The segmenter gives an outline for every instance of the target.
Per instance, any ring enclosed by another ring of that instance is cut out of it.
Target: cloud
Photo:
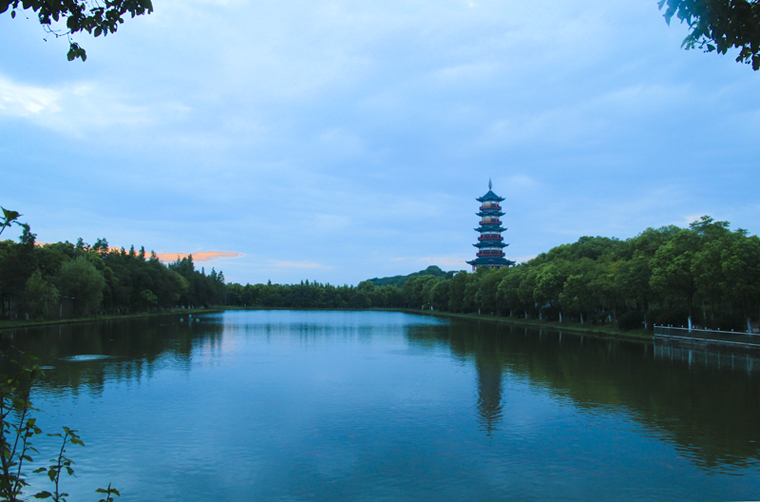
[[[272,267],[289,268],[333,268],[322,264],[307,261],[301,262],[284,261],[280,261],[273,264]]]
[[[528,255],[526,256],[510,258],[512,260],[516,262],[517,263],[525,263],[535,258],[536,258],[537,255]]]
[[[171,119],[186,117],[191,108],[173,99],[165,99],[159,103],[147,103],[143,100],[136,100],[130,91],[125,91],[119,88],[120,84],[101,81],[78,81],[46,86],[37,86],[19,82],[15,82],[0,75],[0,117],[15,117],[27,120],[38,126],[81,139],[114,128],[119,129],[123,135],[126,129],[138,130],[154,127]]]
[[[433,257],[422,257],[417,259],[420,261],[430,261],[435,263],[442,264],[452,265],[457,264],[457,265],[466,263],[466,260],[460,259],[443,258]]]
[[[210,251],[206,252],[186,253],[171,253],[163,252],[157,255],[160,261],[165,262],[171,262],[182,259],[191,255],[194,262],[201,262],[217,260],[218,259],[239,257],[244,255],[243,253],[231,252]]]
[[[41,87],[21,85],[4,78],[0,76],[0,115],[13,116],[26,116],[60,112],[61,108],[59,104],[60,96],[60,92],[54,90]]]

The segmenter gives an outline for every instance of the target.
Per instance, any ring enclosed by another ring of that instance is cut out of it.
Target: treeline
[[[653,324],[687,325],[691,323],[706,327],[750,331],[752,322],[760,313],[760,238],[747,235],[746,230],[729,231],[729,222],[715,221],[706,215],[685,229],[672,225],[657,229],[649,228],[637,236],[623,241],[604,237],[582,237],[575,243],[558,246],[522,265],[496,270],[479,269],[475,274],[459,273],[448,281],[439,281],[430,277],[413,278],[404,285],[405,296],[414,306],[457,312],[478,311],[502,315],[560,321],[568,319],[584,322],[616,324],[620,329],[651,328]]]
[[[435,265],[431,265],[424,270],[407,275],[404,276],[400,275],[390,277],[369,279],[369,281],[377,286],[394,285],[402,288],[405,282],[414,277],[429,275],[427,276],[434,276],[440,279],[448,279],[453,277],[456,272],[452,271],[445,272]]]
[[[338,286],[306,281],[296,284],[225,284],[223,273],[197,271],[191,256],[164,266],[153,253],[147,257],[144,249],[110,250],[104,238],[91,246],[81,241],[35,246],[34,237],[26,227],[19,243],[0,241],[0,316],[46,318],[158,310],[176,307],[204,307],[218,305],[270,308],[408,308],[463,313],[474,312],[557,321],[574,320],[581,323],[612,324],[622,329],[649,328],[654,324],[689,325],[748,331],[760,315],[760,239],[741,229],[731,232],[728,223],[705,216],[685,229],[673,225],[656,229],[650,228],[628,240],[603,237],[581,237],[577,242],[558,246],[521,265],[495,270],[480,268],[476,273],[444,272],[435,266],[408,276],[363,281],[357,286]]]
[[[716,221],[706,216],[684,229],[673,225],[656,229],[650,228],[635,237],[625,240],[602,237],[582,237],[575,243],[558,246],[521,265],[496,270],[481,268],[475,273],[411,275],[399,287],[394,284],[378,286],[372,281],[361,282],[357,287],[327,285],[305,282],[295,285],[259,284],[242,286],[234,283],[227,286],[227,301],[232,305],[268,307],[321,308],[366,308],[370,307],[409,308],[467,313],[479,312],[497,315],[558,321],[573,320],[581,323],[612,324],[622,329],[651,328],[653,324],[687,325],[691,323],[711,328],[749,330],[760,313],[760,239],[742,230],[730,231],[728,222]]]
[[[196,270],[191,256],[165,266],[153,252],[147,257],[144,249],[111,250],[106,239],[98,239],[94,245],[87,244],[80,238],[76,244],[67,242],[35,246],[35,237],[26,225],[19,243],[8,240],[0,241],[0,317],[10,319],[51,319],[65,317],[83,317],[100,314],[122,314],[183,307],[204,307],[223,303],[225,284],[223,274],[212,269],[211,274]]]
[[[338,309],[342,308],[361,309],[374,307],[385,308],[405,308],[419,305],[404,294],[403,285],[411,279],[423,277],[441,280],[450,279],[456,272],[445,272],[436,266],[431,266],[424,270],[404,276],[396,276],[384,278],[374,278],[360,283],[357,287],[345,285],[337,286],[315,282],[303,281],[299,284],[287,285],[274,284],[270,281],[266,284],[242,285],[235,283],[227,284],[227,305],[269,308],[317,308]]]

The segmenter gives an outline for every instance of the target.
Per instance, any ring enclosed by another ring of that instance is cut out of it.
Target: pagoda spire
[[[490,191],[492,188],[492,182],[490,177],[489,179],[489,183],[488,185]]]

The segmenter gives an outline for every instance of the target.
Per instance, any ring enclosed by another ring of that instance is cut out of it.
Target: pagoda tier
[[[491,225],[494,226],[501,226],[502,223],[500,219],[496,217],[486,217],[481,220],[480,223],[481,226]]]
[[[489,179],[489,190],[484,196],[475,199],[482,204],[477,214],[481,219],[479,226],[475,230],[481,234],[473,246],[479,249],[475,259],[467,262],[475,270],[479,267],[500,268],[514,264],[514,262],[505,258],[504,247],[508,246],[503,240],[501,233],[507,230],[502,225],[500,218],[504,213],[499,203],[505,199],[495,194],[492,190],[492,184]]]
[[[503,251],[499,250],[480,250],[476,255],[476,257],[498,257],[503,258],[505,255]]]
[[[479,242],[475,244],[472,245],[480,249],[495,248],[503,248],[508,246],[509,245],[501,241],[494,241],[492,242]]]
[[[480,242],[484,242],[503,241],[503,237],[499,233],[493,232],[488,232],[483,234],[478,238],[479,243]]]

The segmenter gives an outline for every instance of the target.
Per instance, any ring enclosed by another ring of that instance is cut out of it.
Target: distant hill
[[[369,281],[373,283],[377,286],[394,285],[398,287],[402,287],[404,283],[412,277],[430,275],[437,277],[450,278],[457,272],[453,271],[445,272],[435,265],[432,265],[424,270],[404,276],[399,275],[391,277],[369,279]]]

